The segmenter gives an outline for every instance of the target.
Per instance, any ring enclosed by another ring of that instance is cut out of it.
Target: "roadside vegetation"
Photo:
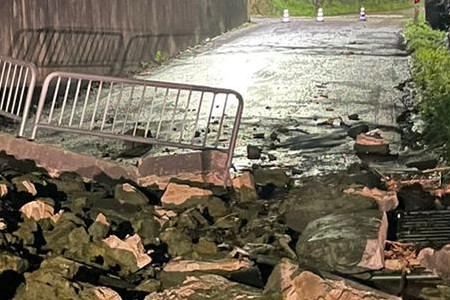
[[[411,8],[411,0],[368,0],[364,1],[354,0],[324,0],[320,1],[316,0],[250,0],[251,9],[251,13],[255,15],[260,15],[273,16],[280,15],[284,9],[288,9],[291,16],[315,16],[317,8],[318,2],[321,2],[326,15],[338,15],[359,13],[360,7],[364,6],[367,12],[375,12],[390,11]]]
[[[419,106],[424,119],[427,123],[426,133],[425,137],[428,142],[447,145],[447,152],[450,158],[450,52],[445,43],[445,32],[434,30],[424,22],[417,24],[411,22],[406,25],[405,33],[409,49],[412,51],[413,63],[413,76],[415,84],[420,89],[421,99]]]

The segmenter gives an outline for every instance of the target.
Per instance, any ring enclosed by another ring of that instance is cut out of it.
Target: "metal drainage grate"
[[[428,247],[439,248],[450,243],[450,211],[446,210],[439,211],[438,209],[434,211],[420,211],[399,213],[398,218],[398,226],[397,237],[398,241],[408,243],[413,243],[420,247]]]

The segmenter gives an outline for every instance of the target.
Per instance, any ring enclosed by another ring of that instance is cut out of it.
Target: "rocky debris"
[[[151,258],[144,252],[144,248],[142,244],[139,236],[135,234],[135,235],[127,238],[123,241],[116,236],[112,235],[102,241],[110,248],[119,251],[121,250],[131,252],[134,256],[136,260],[136,265],[138,269],[143,268],[151,262]]]
[[[261,158],[262,149],[256,146],[250,145],[248,145],[247,148],[247,158],[252,160],[256,160]]]
[[[384,252],[385,260],[385,267],[387,270],[400,271],[406,271],[410,272],[411,270],[416,269],[420,267],[423,259],[426,252],[422,251],[418,254],[418,252],[415,248],[413,244],[408,244],[396,242],[386,241],[386,247]]]
[[[332,133],[324,135],[314,134],[316,135],[308,135],[298,136],[287,139],[284,143],[280,144],[280,147],[284,147],[288,148],[292,150],[304,150],[320,148],[332,148],[341,145],[345,143],[347,139],[347,134],[346,130],[338,129]]]
[[[271,197],[274,193],[279,192],[283,192],[287,191],[292,184],[292,180],[286,173],[286,169],[267,169],[259,168],[254,171],[254,176],[255,184],[257,188],[257,192],[260,198],[267,199]]]
[[[273,270],[270,276],[264,289],[264,294],[272,297],[277,299],[281,298],[286,299],[286,293],[292,288],[293,282],[294,277],[298,274],[299,268],[298,264],[288,259],[283,258],[276,266]]]
[[[389,143],[381,137],[379,130],[374,132],[365,134],[366,133],[362,133],[357,135],[354,148],[357,153],[374,154],[386,155],[389,154]]]
[[[8,185],[4,183],[0,183],[0,199],[4,197],[8,194]]]
[[[54,208],[50,205],[45,202],[41,199],[39,199],[28,203],[23,206],[20,210],[25,217],[37,221],[48,218],[52,220],[52,222],[56,223],[60,217],[61,213],[55,214],[54,212]]]
[[[348,115],[348,119],[350,120],[354,120],[356,121],[360,119],[358,114],[354,113],[356,114],[352,114]]]
[[[227,272],[236,271],[245,268],[249,268],[252,266],[251,262],[247,260],[227,259],[212,261],[188,261],[190,260],[172,261],[165,265],[163,270],[166,272],[191,272],[202,271],[200,272],[223,271]]]
[[[420,299],[431,300],[439,300],[446,299],[444,300],[450,299],[450,287],[448,286],[442,285],[438,285],[435,287],[428,287],[424,288],[421,290],[419,295]]]
[[[325,177],[312,179],[300,187],[289,191],[284,202],[280,205],[279,213],[289,228],[297,232],[302,233],[310,222],[334,213],[348,213],[369,210],[379,210],[376,202],[366,197],[358,195],[350,195],[342,192],[348,185],[356,183],[361,184],[369,184],[371,180],[366,176],[355,177],[347,180],[342,176],[331,175]]]
[[[310,272],[305,271],[301,273],[293,279],[292,286],[283,293],[283,299],[288,300],[330,299],[341,300],[400,300],[400,298],[386,294],[376,290],[371,289],[367,287],[341,279],[337,280],[324,279]]]
[[[414,157],[407,160],[406,162],[406,166],[412,168],[416,168],[420,170],[424,170],[436,168],[436,167],[438,163],[438,159],[434,157],[431,157],[427,155],[423,155],[419,157]]]
[[[434,273],[447,280],[450,279],[450,245],[445,245],[447,246],[442,247],[439,251],[433,252],[429,250],[423,254],[423,259],[421,265],[429,271]]]
[[[350,188],[343,191],[348,194],[359,195],[369,198],[371,198],[375,200],[379,207],[380,211],[387,212],[395,210],[399,204],[396,191],[385,191],[375,188],[370,189],[366,187],[362,188],[364,189],[358,190]]]
[[[369,270],[376,270],[384,268],[384,255],[383,251],[387,233],[387,214],[372,210],[367,210],[354,213],[336,214],[332,214],[309,223],[297,242],[296,250],[300,263],[307,266],[313,266],[321,270],[351,274],[359,273]]]
[[[239,175],[232,180],[232,185],[234,192],[235,190],[237,200],[242,203],[252,202],[257,201],[258,197],[255,184],[253,175],[247,171]]]
[[[164,290],[162,293],[155,292],[147,296],[144,300],[164,300],[168,299],[179,300],[192,300],[196,299],[200,300],[213,299],[221,300],[236,299],[248,300],[252,299],[265,299],[269,300],[261,295],[259,290],[230,281],[218,275],[203,275],[196,277],[192,276],[187,278],[183,283],[176,287]]]
[[[293,283],[302,271],[298,266],[353,275],[382,268],[386,258],[386,267],[393,266],[396,259],[405,271],[403,260],[407,260],[411,266],[417,252],[400,251],[384,246],[385,216],[380,212],[395,206],[394,195],[412,184],[410,179],[390,179],[361,166],[354,166],[347,171],[318,178],[306,178],[301,187],[293,188],[287,169],[266,169],[255,167],[253,172],[245,172],[234,178],[232,189],[173,179],[163,192],[156,187],[143,188],[131,182],[86,182],[78,176],[68,173],[58,178],[34,170],[27,173],[0,168],[0,186],[4,186],[0,203],[0,217],[5,226],[0,233],[0,260],[6,268],[3,273],[13,272],[16,281],[8,294],[19,299],[50,299],[56,295],[62,299],[171,299],[275,299],[300,294]],[[434,197],[446,194],[446,187],[433,181],[422,181],[421,188]],[[18,185],[24,181],[32,183],[37,194]],[[354,189],[351,194],[343,192],[349,187]],[[360,285],[356,290],[367,291],[366,287]],[[315,275],[306,278],[315,283]],[[36,293],[42,289],[42,297]],[[59,219],[51,219],[58,214]]]
[[[213,192],[210,190],[200,188],[192,187],[186,184],[180,184],[171,182],[167,186],[165,191],[161,199],[161,201],[164,207],[174,208],[175,207],[183,207],[194,206],[200,203],[205,203],[212,198]]]
[[[28,269],[29,265],[28,261],[27,260],[8,252],[4,251],[0,251],[0,274],[6,271],[13,271],[19,273],[23,273]]]
[[[138,205],[138,206],[147,204],[149,201],[147,197],[140,191],[135,187],[130,184],[126,183],[125,184],[121,184],[116,186],[114,195],[116,200],[120,202],[122,204],[127,203],[133,205]]]
[[[189,236],[178,230],[174,228],[169,228],[162,233],[160,237],[162,242],[166,243],[168,248],[168,253],[173,257],[183,257],[191,252],[193,244]]]
[[[369,127],[367,124],[363,123],[357,123],[359,124],[355,124],[350,127],[347,132],[348,136],[354,139],[356,139],[358,135],[363,134],[361,133],[366,133],[369,131]]]
[[[82,265],[61,257],[55,257],[43,261],[40,268],[36,271],[25,274],[25,284],[19,288],[14,298],[18,300],[35,299],[39,300],[59,298],[60,299],[78,299],[82,300],[95,299],[104,300],[106,295],[110,295],[114,298],[106,298],[109,299],[122,299],[113,290],[102,287],[96,287],[87,283],[72,281],[82,266]]]

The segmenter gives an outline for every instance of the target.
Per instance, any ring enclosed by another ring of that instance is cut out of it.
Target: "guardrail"
[[[24,133],[35,86],[37,74],[37,70],[34,64],[19,60],[13,59],[9,57],[0,56],[0,115],[13,120],[20,122],[20,127],[18,131],[18,136],[22,137]]]
[[[36,138],[38,130],[42,129],[81,134],[86,134],[101,137],[133,142],[196,150],[217,150],[227,154],[227,167],[230,168],[243,108],[243,100],[240,94],[232,90],[192,85],[111,77],[63,72],[56,72],[49,75],[44,81],[31,136],[32,141]]]

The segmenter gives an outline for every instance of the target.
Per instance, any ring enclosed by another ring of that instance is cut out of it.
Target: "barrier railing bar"
[[[141,116],[143,107],[144,105],[145,94],[147,86],[144,86],[143,89],[140,102],[139,105],[138,111],[135,123],[133,130],[133,136],[137,135],[136,134],[139,123],[139,120]]]
[[[158,88],[159,87],[155,87],[154,90],[152,98],[151,97],[150,108],[149,117],[148,117],[145,131],[144,135],[145,137],[149,136],[150,121],[152,120],[153,114],[154,104],[154,100],[156,96]]]
[[[163,106],[160,114],[160,118],[157,130],[155,137],[157,140],[159,137],[159,136],[163,120],[163,116],[165,115],[166,106],[168,98],[169,92],[170,92],[169,88],[166,88],[166,92],[164,97]]]
[[[112,93],[114,88],[114,84],[112,83],[110,86],[109,93],[108,91],[107,101],[105,107],[103,116],[101,126],[101,131],[103,131],[105,126],[107,113],[109,109],[110,102]]]
[[[103,81],[101,81],[98,89],[96,98],[94,106],[94,110],[92,114],[91,121],[89,128],[91,131],[93,128],[97,111],[103,86]]]
[[[230,166],[243,110],[243,101],[241,95],[232,90],[183,84],[141,80],[64,72],[56,72],[49,75],[45,80],[39,103],[35,121],[30,139],[35,139],[38,128],[49,129],[59,131],[141,143],[196,150],[216,150],[227,154],[227,166]],[[48,124],[41,121],[49,87],[54,79],[58,81],[53,96]],[[60,109],[59,122],[52,120],[61,83],[67,81],[66,92]],[[84,80],[89,81],[82,109],[77,109],[82,84]],[[70,96],[71,83],[78,79],[77,90],[74,96]],[[78,128],[70,127],[78,114],[82,114]],[[63,116],[70,114],[69,127],[63,126]],[[235,123],[230,132],[223,130],[231,122]],[[90,126],[84,127],[85,118],[89,114],[90,120]],[[145,134],[138,133],[139,126],[145,125]],[[68,108],[69,101],[73,101],[71,113]],[[110,124],[108,117],[111,113],[115,114]],[[95,94],[91,87],[99,85]],[[149,87],[154,87],[153,93],[148,94]],[[149,136],[150,128],[157,130]],[[111,112],[112,103],[118,103]],[[126,113],[119,112],[125,106]],[[187,141],[183,138],[188,132]],[[94,108],[91,116],[91,110],[88,106]],[[228,121],[231,115],[235,119]],[[230,105],[230,100],[237,104]],[[116,85],[120,85],[118,92]],[[234,99],[229,99],[232,94]]]
[[[61,77],[58,77],[57,83],[55,89],[53,97],[52,105],[51,106],[48,121],[49,125],[50,124],[52,119],[53,114],[56,103],[57,96],[58,94],[61,81]]]
[[[118,114],[119,106],[120,103],[123,95],[124,84],[122,82],[120,92],[119,91],[119,96],[117,98],[116,107],[113,122],[112,126],[112,130],[111,131],[113,132],[115,128],[116,123]]]
[[[170,125],[170,129],[168,130],[174,130],[174,123],[176,115],[176,111],[178,107],[179,100],[181,92],[181,88],[180,90],[179,88],[177,94],[173,111],[172,116],[171,124]],[[169,135],[168,134],[166,140],[170,139],[169,138]]]
[[[12,104],[10,111],[13,115],[14,112],[14,109],[17,102],[17,98],[20,87],[20,83],[23,71],[24,66],[20,66],[19,74],[17,79],[17,83],[15,89],[15,91]],[[8,111],[8,109],[5,110]]]
[[[213,111],[215,106],[215,102],[217,94],[214,94],[208,118],[207,125],[205,130],[205,134],[202,145],[205,146],[207,141],[207,139],[209,132],[211,119]]]
[[[16,77],[17,67],[17,63],[14,67],[13,75],[12,76],[7,99],[5,110],[6,111],[8,112],[9,106],[11,99],[12,94],[14,89],[14,85]]]
[[[82,128],[83,123],[85,115],[85,113],[87,106],[92,85],[92,80],[90,80],[88,84],[88,85],[85,97],[82,113],[80,119],[79,128]]]
[[[123,126],[121,132],[123,135],[126,131],[126,125],[127,127],[129,113],[131,109],[131,105],[133,101],[133,98],[135,90],[136,85],[133,85],[131,89],[131,91],[128,103],[127,102],[127,107],[125,117]]]
[[[184,108],[184,113],[183,120],[181,126],[180,136],[179,140],[180,144],[182,142],[185,126],[188,110],[189,108],[192,95],[192,90],[190,90],[185,109]]]
[[[59,126],[61,126],[63,118],[66,105],[69,92],[71,83],[71,79],[69,78],[66,85],[66,88],[63,101],[62,106],[58,123]]]
[[[9,65],[6,78],[3,92],[2,97],[2,99],[0,105],[0,110],[4,109],[3,108],[5,98],[6,94],[6,92],[8,85],[10,73],[12,65],[12,63],[9,63]]]
[[[79,79],[78,82],[74,98],[74,102],[73,103],[70,117],[69,122],[69,126],[72,126],[74,116],[75,112],[76,104],[78,103],[78,99],[81,86],[81,79]]]
[[[226,96],[224,106],[222,111],[221,118],[218,131],[216,140],[215,144],[216,148],[219,144],[220,137],[222,133],[223,125],[224,121],[226,117],[225,113],[226,111],[227,104],[228,102],[229,94],[226,94]]]
[[[201,106],[203,101],[204,93],[203,91],[202,91],[199,102],[199,105],[198,105],[196,118],[194,128],[197,128],[200,115]],[[191,144],[194,144],[196,136],[196,134],[195,129],[192,135]]]
[[[26,69],[23,82],[22,85],[22,89],[18,106],[16,111],[16,115],[18,115],[20,114],[23,102],[23,98],[25,93],[26,86],[29,73],[29,68],[26,68]]]

